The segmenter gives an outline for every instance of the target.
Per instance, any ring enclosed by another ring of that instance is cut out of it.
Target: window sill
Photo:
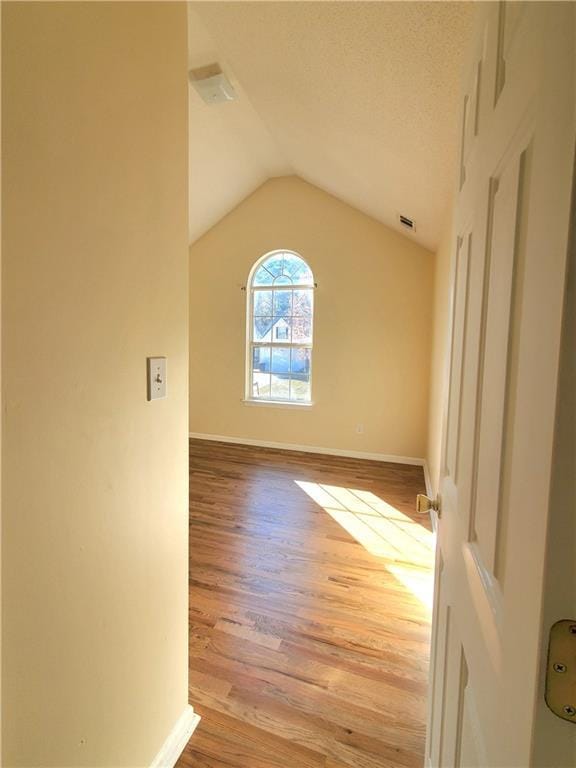
[[[265,400],[251,399],[242,399],[243,404],[249,406],[260,406],[277,408],[296,409],[310,409],[314,404],[313,402],[306,402]]]

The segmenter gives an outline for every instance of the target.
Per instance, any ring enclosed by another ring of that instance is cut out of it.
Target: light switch
[[[167,390],[166,385],[166,357],[149,357],[147,360],[147,398],[149,401],[157,399],[161,399],[166,397]]]

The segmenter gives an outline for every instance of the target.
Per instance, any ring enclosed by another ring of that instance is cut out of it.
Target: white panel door
[[[427,765],[446,768],[526,768],[530,765],[536,700],[539,695],[540,630],[559,354],[575,136],[575,5],[571,3],[477,3],[477,18],[462,102],[463,123],[453,251],[449,384],[445,421],[433,635]]]

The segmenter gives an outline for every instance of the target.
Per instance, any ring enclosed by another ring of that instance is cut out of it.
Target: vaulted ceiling
[[[208,107],[190,87],[190,238],[194,241],[269,177],[296,174],[393,228],[400,229],[398,213],[414,219],[417,231],[410,236],[433,251],[437,246],[452,195],[458,146],[461,71],[470,28],[473,2],[366,2],[355,0],[343,2],[190,2],[189,25],[189,66],[195,68],[218,62],[238,92],[238,100]]]

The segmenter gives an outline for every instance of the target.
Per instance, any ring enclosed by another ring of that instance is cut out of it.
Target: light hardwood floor
[[[422,468],[418,467],[190,440],[190,700],[203,719],[178,764],[178,768],[209,768],[231,766],[238,768],[415,768],[423,765],[433,553],[428,521],[413,514],[416,494],[425,490]]]

